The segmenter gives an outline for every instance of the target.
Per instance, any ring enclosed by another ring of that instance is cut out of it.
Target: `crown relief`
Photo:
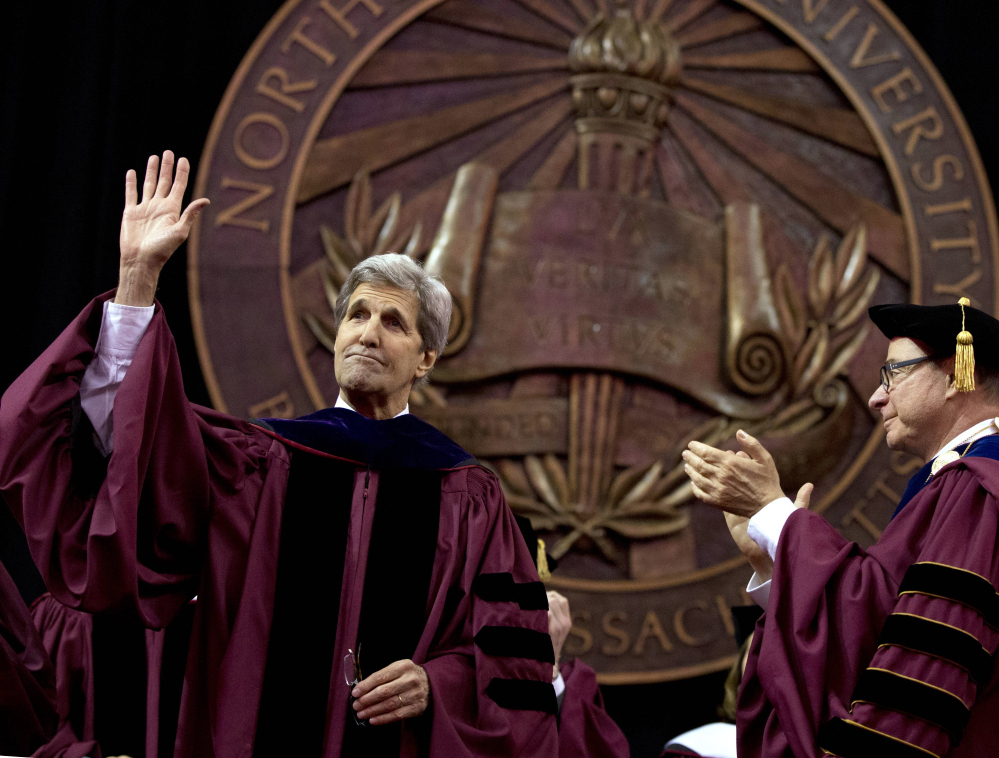
[[[577,127],[581,133],[593,131],[618,131],[654,141],[665,123],[669,108],[672,88],[679,83],[681,68],[681,46],[662,24],[637,20],[629,8],[619,7],[610,19],[598,14],[583,33],[574,39],[569,49],[569,67],[574,73],[570,81],[573,89],[572,99],[577,112]]]

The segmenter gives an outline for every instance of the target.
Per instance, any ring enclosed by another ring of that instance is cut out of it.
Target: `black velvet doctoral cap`
[[[879,305],[869,308],[869,317],[887,338],[905,337],[923,342],[930,348],[934,357],[943,358],[955,355],[958,335],[962,330],[962,310],[960,304],[929,306],[906,304]],[[999,320],[984,312],[970,306],[964,306],[964,327],[972,335],[976,364],[983,368],[999,370]]]

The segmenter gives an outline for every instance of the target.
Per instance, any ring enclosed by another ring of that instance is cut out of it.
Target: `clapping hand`
[[[764,506],[783,496],[776,467],[768,451],[754,438],[741,430],[737,437],[743,449],[737,452],[719,450],[697,442],[692,442],[684,453],[685,469],[691,480],[694,494],[699,500],[723,510],[730,533],[738,548],[747,558],[762,582],[771,578],[773,563],[770,557],[748,534],[749,519]],[[794,505],[799,508],[807,508],[813,488],[812,483],[807,483],[799,489]]]
[[[742,447],[740,454],[730,451],[720,450],[696,441],[690,442],[682,455],[685,465],[684,469],[691,481],[694,495],[701,501],[719,509],[738,516],[749,518],[769,503],[783,496],[778,472],[770,453],[754,438],[741,430],[737,433],[737,439]]]
[[[180,158],[173,177],[174,155],[168,150],[163,153],[162,166],[157,156],[151,156],[147,163],[141,202],[138,201],[136,172],[130,169],[126,174],[125,191],[125,203],[120,236],[120,265],[119,288],[114,302],[125,305],[150,306],[153,302],[160,271],[179,246],[186,240],[196,217],[210,202],[204,198],[193,200],[181,214],[183,198],[187,185],[190,168],[187,158]]]
[[[738,548],[746,557],[757,575],[760,582],[768,581],[772,577],[773,567],[773,562],[767,553],[748,535],[749,518],[725,512],[724,516],[731,535]],[[798,508],[808,508],[811,494],[814,487],[811,483],[806,483],[799,489],[794,505]],[[748,457],[742,450],[735,455]]]

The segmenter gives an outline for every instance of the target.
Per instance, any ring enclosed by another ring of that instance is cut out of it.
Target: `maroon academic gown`
[[[64,604],[93,613],[111,609],[137,614],[149,628],[164,628],[192,596],[198,596],[181,708],[176,755],[245,758],[253,752],[272,623],[282,515],[294,447],[254,425],[187,402],[175,346],[159,305],[115,399],[113,453],[98,477],[89,442],[75,432],[80,419],[79,383],[93,353],[105,298],[96,299],[6,392],[0,404],[0,488],[25,531],[32,554],[52,595]],[[474,464],[443,472],[440,487],[440,519],[424,628],[411,658],[428,672],[432,702],[424,716],[403,722],[400,755],[415,756],[422,750],[434,756],[555,755],[558,748],[549,662],[514,655],[501,644],[488,655],[476,639],[484,627],[510,627],[547,637],[547,612],[536,601],[537,572],[494,475]],[[356,599],[365,586],[368,547],[381,472],[357,465],[352,490],[338,620],[336,624],[322,755],[338,756],[347,722],[349,690],[340,677],[340,664],[356,637],[361,612]],[[496,580],[480,586],[481,576]]]
[[[45,650],[55,670],[56,706],[61,718],[69,721],[75,734],[84,740],[96,740],[96,711],[100,708],[103,731],[100,736],[103,753],[136,744],[134,735],[145,726],[144,758],[168,758],[172,756],[183,671],[182,660],[186,657],[192,609],[185,609],[183,617],[165,630],[137,629],[145,643],[141,652],[131,645],[127,660],[120,655],[120,638],[103,641],[107,657],[95,661],[94,620],[90,614],[67,607],[45,592],[31,604],[30,613]],[[141,666],[143,672],[129,671],[125,682],[120,679],[123,667]],[[98,700],[94,680],[103,679],[103,699]],[[101,661],[113,670],[101,669]],[[132,624],[128,624],[126,634],[131,634]],[[104,622],[114,624],[114,618]]]
[[[999,462],[986,457],[967,457],[945,467],[905,505],[873,547],[866,551],[846,540],[820,515],[803,510],[790,515],[779,540],[767,612],[758,623],[738,699],[738,754],[747,758],[810,758],[827,754],[842,756],[965,757],[999,755],[999,692],[991,663],[999,641],[999,549]]]
[[[578,660],[560,664],[560,672],[565,683],[565,692],[559,715],[559,758],[628,758],[630,750],[626,737],[620,728],[606,712],[594,669]]]
[[[57,708],[56,675],[28,609],[6,569],[0,563],[0,755],[33,755],[39,758],[76,758],[100,756],[93,741],[80,742],[61,707]]]
[[[75,732],[83,739],[94,740],[94,682],[93,678],[92,619],[90,615],[66,607],[54,599],[48,592],[35,600],[30,609],[32,620],[55,671],[57,710],[73,724]]]

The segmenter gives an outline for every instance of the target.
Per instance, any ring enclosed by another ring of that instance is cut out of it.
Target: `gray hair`
[[[452,307],[451,295],[439,277],[427,273],[420,264],[405,255],[394,253],[386,253],[367,258],[353,268],[339,291],[335,305],[334,314],[338,328],[345,316],[350,298],[358,286],[365,283],[377,285],[390,286],[415,293],[418,301],[417,329],[422,339],[422,349],[434,351],[440,358],[447,343]]]

